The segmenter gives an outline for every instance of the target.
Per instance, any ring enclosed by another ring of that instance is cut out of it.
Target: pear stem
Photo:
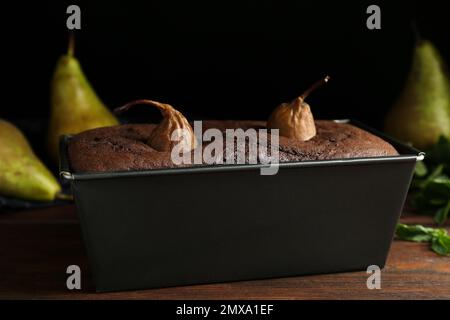
[[[315,91],[316,89],[320,87],[326,83],[331,79],[329,78],[331,77],[327,76],[326,77],[316,82],[312,85],[299,97],[301,100],[305,100],[307,96],[309,96],[311,92]]]
[[[161,103],[156,101],[145,99],[141,99],[139,100],[135,100],[115,109],[114,110],[114,114],[118,115],[128,110],[132,107],[136,105],[143,105],[141,104],[151,105],[157,107],[159,110],[164,111],[168,109],[166,104]]]
[[[70,56],[72,56],[74,55],[75,45],[75,37],[73,32],[72,31],[69,35],[68,48],[68,52],[66,53]]]
[[[411,27],[413,32],[416,43],[422,42],[421,41],[422,39],[416,19],[414,19],[411,23]]]

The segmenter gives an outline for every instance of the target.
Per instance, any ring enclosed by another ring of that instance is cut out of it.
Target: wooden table
[[[366,288],[367,272],[361,272],[281,278],[276,279],[178,287],[159,289],[99,294],[95,292],[90,278],[86,255],[81,236],[81,232],[73,205],[20,212],[0,213],[0,298],[89,299],[450,299],[450,257],[441,257],[429,250],[428,245],[401,241],[393,241],[386,267],[381,271],[381,290],[370,290]],[[82,289],[70,291],[66,288],[66,267],[73,264],[80,265],[82,272]],[[416,216],[402,217],[403,223],[416,223],[429,225],[433,222],[430,217]]]

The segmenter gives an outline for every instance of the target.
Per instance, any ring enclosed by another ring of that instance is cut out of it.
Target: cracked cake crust
[[[168,168],[193,165],[176,165],[171,161],[170,152],[160,152],[145,144],[156,124],[128,124],[110,127],[99,128],[86,131],[74,136],[70,141],[68,149],[70,162],[73,172],[106,172],[144,170],[162,168]],[[398,155],[397,151],[387,142],[376,136],[350,124],[340,123],[324,120],[316,120],[317,135],[307,141],[301,141],[280,136],[279,145],[280,162],[320,160],[390,156]],[[224,135],[226,129],[265,129],[265,121],[203,121],[203,131],[212,128],[219,129]],[[248,163],[249,151],[246,147],[246,163]],[[209,143],[203,142],[203,148]],[[270,151],[270,141],[267,147]]]

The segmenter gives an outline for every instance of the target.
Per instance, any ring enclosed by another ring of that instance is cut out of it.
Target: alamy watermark
[[[211,165],[220,164],[259,164],[266,165],[260,168],[261,175],[273,175],[277,173],[279,168],[279,129],[271,129],[269,134],[268,129],[259,129],[249,128],[245,130],[239,128],[233,129],[226,129],[225,134],[220,130],[216,128],[210,128],[203,131],[202,121],[194,121],[194,133],[199,146],[191,153],[183,150],[191,150],[191,141],[189,138],[189,132],[185,129],[177,129],[172,132],[171,137],[172,141],[177,142],[171,150],[171,159],[174,164],[178,165],[207,164]]]
[[[377,289],[381,289],[381,270],[379,266],[375,265],[370,265],[369,267],[368,265],[366,272],[371,275],[367,278],[366,284],[368,289],[370,290]]]
[[[369,30],[377,30],[381,29],[381,10],[379,6],[377,5],[371,5],[367,7],[366,12],[366,13],[371,15],[366,19],[366,25]]]
[[[79,6],[77,5],[69,5],[66,10],[66,13],[69,14],[69,15],[66,21],[66,25],[69,30],[80,30],[81,28],[81,10]]]
[[[66,274],[69,274],[66,281],[66,285],[67,289],[72,290],[76,289],[79,290],[81,289],[81,270],[79,266],[77,265],[69,265],[66,270]]]

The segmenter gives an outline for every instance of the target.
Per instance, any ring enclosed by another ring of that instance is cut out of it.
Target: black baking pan
[[[424,153],[397,142],[352,120],[351,123],[371,132],[390,142],[399,152],[400,156],[281,163],[277,174],[270,176],[259,175],[262,165],[228,165],[106,173],[73,173],[66,153],[69,136],[61,140],[61,176],[71,182],[73,192],[97,291],[110,291],[288,276],[362,270],[371,265],[384,266],[396,225],[403,206],[416,161],[423,159]]]

